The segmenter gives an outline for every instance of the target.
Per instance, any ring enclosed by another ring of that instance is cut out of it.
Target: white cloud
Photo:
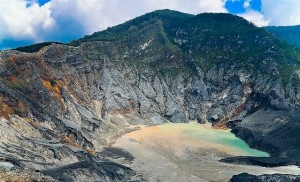
[[[245,0],[243,6],[246,10],[248,7],[249,9],[250,5],[251,0]]]
[[[270,19],[270,25],[296,25],[300,25],[300,1],[298,0],[262,0],[262,10],[266,18]]]
[[[86,33],[90,33],[104,29],[110,26],[118,24],[151,11],[159,9],[171,9],[189,13],[197,14],[203,12],[227,12],[225,8],[225,0],[180,0],[126,0],[126,2],[123,0],[52,0],[51,2],[53,14],[59,14],[59,16],[68,16],[72,19],[77,19],[82,25],[85,29]],[[64,13],[68,12],[68,14]]]
[[[7,38],[23,39],[27,39],[29,38],[33,39],[37,41],[40,39],[40,35],[38,35],[38,32],[49,29],[54,23],[54,19],[51,18],[50,13],[51,13],[50,8],[50,4],[46,4],[45,6],[41,7],[33,1],[15,0],[0,0],[0,40]]]
[[[269,25],[269,22],[261,12],[255,11],[251,9],[247,9],[245,13],[239,14],[237,15],[240,16],[260,27]]]
[[[238,15],[254,23],[258,26],[276,25],[279,26],[296,25],[300,25],[300,12],[299,14],[300,6],[300,1],[294,0],[261,0],[262,6],[262,12],[259,12],[251,9],[251,5],[250,4],[251,0],[245,0],[244,3],[244,7],[246,10],[246,12]]]
[[[207,12],[227,12],[227,9],[226,11],[225,6],[226,0],[211,1],[211,0],[210,1],[206,0],[200,0],[199,3],[199,10],[201,10],[196,13]]]
[[[262,6],[262,12],[254,11],[256,10],[251,9],[251,0],[244,0],[244,7],[246,10],[246,12],[238,15],[254,23],[258,26],[276,25],[279,26],[296,25],[300,25],[300,1],[298,0],[261,0]],[[230,0],[233,1],[242,1],[240,0]]]
[[[245,12],[244,13],[236,14],[241,17],[242,17],[260,27],[263,26],[267,26],[269,23],[268,18],[267,20],[263,13],[260,12],[252,9],[251,5],[251,1],[253,0],[244,0],[243,7],[245,10]],[[232,1],[243,1],[241,0],[229,0]]]
[[[3,39],[25,40],[37,41],[52,40],[61,40],[66,37],[65,41],[80,36],[92,33],[123,22],[133,18],[158,9],[171,9],[188,13],[195,14],[206,12],[227,12],[225,5],[226,1],[242,1],[240,0],[125,0],[52,0],[48,3],[42,6],[38,5],[37,0],[0,0],[0,44]],[[292,0],[262,0],[262,12],[255,11],[251,7],[251,0],[244,0],[245,13],[239,15],[259,26],[272,25],[291,25],[300,24],[300,1]]]
[[[80,32],[80,34],[89,34],[123,22],[151,11],[159,9],[171,9],[193,14],[197,14],[203,12],[228,12],[225,8],[225,0],[151,0],[67,0],[52,0],[44,5],[39,7],[37,0],[0,0],[0,41],[6,38],[19,39],[29,39],[35,41],[41,41],[44,39],[50,39],[56,36],[56,38],[66,36],[76,32]]]

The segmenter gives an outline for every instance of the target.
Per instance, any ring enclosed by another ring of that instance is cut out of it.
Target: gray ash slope
[[[199,123],[212,122],[217,128],[231,127],[236,135],[246,141],[250,146],[270,153],[272,157],[260,159],[252,158],[241,158],[227,159],[227,162],[257,164],[265,166],[273,166],[293,164],[300,165],[300,144],[297,139],[300,131],[300,54],[298,49],[281,41],[271,34],[239,17],[227,14],[201,14],[195,16],[167,10],[153,12],[119,25],[83,38],[66,45],[60,44],[52,44],[41,48],[29,47],[22,52],[15,50],[0,52],[0,130],[1,138],[0,151],[2,156],[13,163],[20,170],[37,170],[58,180],[62,179],[77,181],[87,179],[117,181],[137,178],[132,170],[107,160],[102,150],[118,135],[132,130],[128,125],[162,123],[168,120],[175,122],[186,122],[197,119]],[[87,164],[98,167],[90,169]]]

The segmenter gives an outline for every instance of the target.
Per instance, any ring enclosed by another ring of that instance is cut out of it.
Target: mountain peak
[[[250,26],[254,27],[254,25],[246,20],[240,17],[231,14],[225,13],[203,13],[196,15],[188,14],[172,10],[167,9],[163,10],[157,10],[128,21],[122,24],[116,26],[110,27],[103,31],[96,32],[91,35],[86,36],[78,40],[72,42],[69,44],[77,46],[84,42],[88,41],[107,40],[112,40],[112,38],[107,37],[114,37],[113,40],[117,37],[121,34],[131,29],[131,27],[137,26],[141,28],[141,27],[152,24],[159,21],[163,23],[165,29],[173,29],[173,30],[181,28],[188,24],[192,24],[194,26],[213,26],[217,28],[219,27],[232,26],[235,28],[243,27],[245,24],[247,28]]]

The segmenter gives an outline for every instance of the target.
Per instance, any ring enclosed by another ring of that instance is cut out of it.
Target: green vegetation
[[[42,42],[44,43],[39,43],[27,46],[21,47],[14,49],[15,50],[23,52],[32,53],[37,52],[42,49],[42,48],[50,45],[54,43],[57,44],[63,44],[59,42]]]
[[[86,36],[78,40],[72,42],[68,45],[78,46],[84,42],[97,41],[117,41],[130,38],[148,26],[156,23],[159,21],[163,22],[168,28],[178,27],[182,22],[189,18],[193,16],[194,15],[191,15],[175,11],[167,10],[159,10],[151,13],[148,13],[142,16],[113,27],[110,27],[103,31],[97,32],[91,35]]]

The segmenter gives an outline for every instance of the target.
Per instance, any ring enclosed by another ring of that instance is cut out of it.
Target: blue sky
[[[235,0],[237,1],[228,1],[225,3],[225,7],[230,13],[235,14],[244,13],[246,12],[246,8],[244,6],[245,0],[239,0],[241,1]],[[249,2],[249,4],[253,10],[259,11],[260,13],[261,9],[261,0],[253,0]]]
[[[38,0],[39,5],[43,5],[51,0]]]
[[[278,25],[296,25],[300,24],[300,1],[292,0],[62,0],[0,0],[0,49],[6,49],[46,41],[51,41],[68,42],[88,34],[105,29],[110,26],[116,25],[133,18],[158,9],[171,9],[188,13],[195,14],[206,12],[222,12],[235,14],[255,23],[257,26]]]

